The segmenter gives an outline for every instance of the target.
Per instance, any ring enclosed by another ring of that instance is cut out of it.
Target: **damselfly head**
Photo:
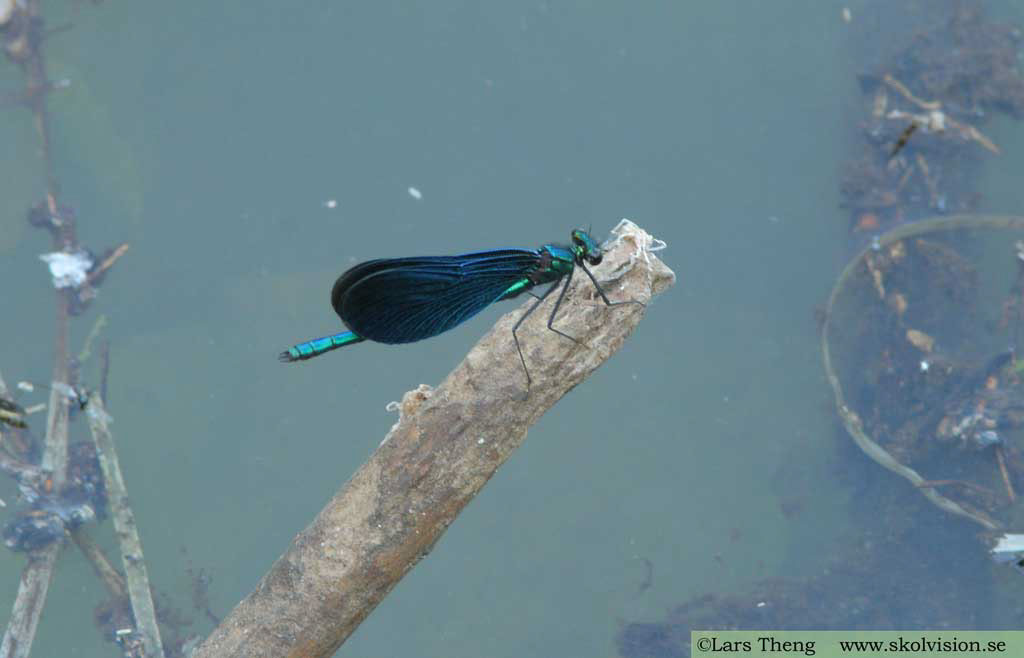
[[[574,251],[579,261],[585,260],[590,264],[595,266],[601,263],[603,255],[601,248],[597,242],[590,235],[590,234],[582,229],[574,229],[571,235]]]

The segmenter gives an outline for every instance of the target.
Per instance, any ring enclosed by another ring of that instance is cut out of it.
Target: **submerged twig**
[[[883,234],[870,246],[866,247],[847,264],[833,288],[826,304],[824,321],[821,331],[821,348],[826,375],[833,392],[838,413],[847,431],[864,453],[879,464],[904,478],[917,488],[936,506],[950,513],[970,519],[990,531],[1002,531],[1004,525],[981,510],[969,507],[941,494],[936,487],[949,482],[928,481],[915,470],[898,459],[869,434],[860,415],[848,405],[841,382],[833,365],[831,352],[832,316],[839,293],[860,268],[863,261],[874,252],[904,240],[937,231],[950,231],[960,229],[1024,229],[1024,216],[954,215],[938,217],[902,225]]]
[[[35,553],[23,572],[11,617],[0,646],[0,656],[7,658],[28,658],[45,602],[55,563],[63,545],[62,541],[56,542]],[[59,392],[60,386],[53,385],[48,407],[47,435],[41,467],[52,473],[54,490],[59,492],[66,474],[67,456],[68,398]],[[66,333],[61,331],[57,340],[57,356],[54,375],[54,384],[67,381]]]
[[[84,342],[82,350],[79,353],[77,360],[80,367],[84,364],[91,355],[92,347],[93,342],[99,334],[105,327],[107,323],[107,315],[100,315],[95,322]]]
[[[403,397],[400,418],[376,451],[291,545],[246,599],[241,602],[196,651],[193,658],[257,658],[289,655],[310,658],[330,656],[411,567],[426,556],[455,517],[526,437],[527,429],[567,392],[580,383],[621,346],[643,316],[644,308],[637,304],[608,308],[593,293],[591,282],[580,276],[566,297],[557,327],[586,344],[575,343],[548,330],[543,309],[519,327],[519,336],[534,381],[528,398],[523,399],[525,380],[510,332],[522,309],[505,315],[436,390],[423,386]],[[607,282],[608,296],[614,300],[634,299],[645,303],[672,284],[675,275],[651,253],[654,239],[633,224],[624,222],[595,275]]]
[[[937,480],[924,480],[913,485],[918,488],[929,488],[933,489],[948,486],[959,486],[991,497],[995,496],[994,492],[980,485],[963,480],[951,479],[941,479]]]
[[[42,611],[55,564],[62,545],[59,541],[41,550],[32,559],[22,574],[19,586],[18,593],[9,623],[0,646],[0,656],[7,658],[28,658]]]
[[[128,593],[136,625],[148,658],[162,658],[164,654],[140,539],[125,487],[102,399],[94,392],[89,398],[87,412],[91,432],[97,448],[97,454],[104,476],[115,530],[119,540],[127,584]]]
[[[1010,503],[1012,504],[1016,502],[1016,494],[1014,489],[1007,469],[1004,452],[1001,446],[997,445],[995,451],[1000,472]]]
[[[6,54],[21,65],[25,74],[25,87],[35,124],[41,139],[42,161],[46,177],[46,200],[52,213],[57,209],[57,187],[50,155],[50,133],[45,93],[32,93],[49,87],[41,45],[43,23],[38,0],[30,0],[20,9],[26,13],[20,25],[25,32],[19,37],[24,47],[14,50],[8,46]],[[28,657],[45,601],[54,566],[63,543],[57,542],[36,553],[23,572],[11,617],[0,646],[0,656],[7,658]],[[68,320],[68,294],[59,289],[56,294],[57,304],[54,356],[54,366],[42,468],[52,473],[54,490],[59,490],[66,477],[68,430],[68,400],[57,391],[68,385],[68,361],[67,342]],[[54,247],[58,250],[75,243],[74,228],[70,223],[54,234]]]
[[[47,100],[49,91],[65,84],[51,82],[47,75],[42,45],[46,33],[39,0],[25,0],[12,5],[16,14],[4,28],[4,51],[9,58],[22,68],[25,79],[24,100],[31,110],[41,143],[41,160],[45,177],[45,205],[51,216],[59,215],[58,188],[51,156],[50,124],[48,119]],[[69,400],[62,392],[70,385],[69,358],[67,346],[68,322],[71,297],[69,289],[57,289],[56,294],[57,305],[53,371],[43,456],[40,467],[52,476],[52,490],[59,493],[66,479],[69,411]],[[0,646],[0,658],[28,658],[57,558],[64,542],[56,542],[34,552],[22,575],[11,617]],[[77,247],[74,221],[65,221],[51,231],[54,251],[74,251]]]
[[[129,248],[129,243],[123,243],[114,249],[95,267],[90,271],[86,279],[86,285],[91,285],[95,283],[104,276],[107,271],[118,259],[126,253]]]
[[[105,404],[109,404],[108,389],[108,381],[110,365],[110,344],[108,339],[102,342],[101,350],[100,387],[99,389],[101,398],[104,400]]]
[[[97,574],[103,582],[112,598],[119,600],[126,599],[128,595],[125,577],[116,569],[96,542],[88,535],[84,529],[80,528],[71,533],[71,538],[93,566]]]

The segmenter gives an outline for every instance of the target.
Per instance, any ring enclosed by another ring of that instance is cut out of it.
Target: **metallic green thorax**
[[[549,244],[538,249],[539,260],[536,266],[521,280],[512,285],[501,295],[500,299],[509,299],[538,285],[554,282],[572,273],[576,265],[587,263],[594,265],[600,264],[603,255],[600,246],[587,232],[581,229],[575,229],[571,235],[573,244],[569,246]]]

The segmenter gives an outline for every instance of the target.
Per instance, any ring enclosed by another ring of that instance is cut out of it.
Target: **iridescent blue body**
[[[630,302],[610,302],[586,266],[601,263],[602,249],[587,232],[577,229],[571,233],[572,245],[547,244],[537,248],[506,248],[452,256],[418,257],[372,260],[354,266],[337,279],[331,292],[331,305],[349,330],[301,343],[280,354],[280,360],[287,362],[305,360],[344,346],[367,340],[390,344],[415,342],[438,335],[467,320],[495,302],[515,297],[545,283],[553,284],[517,323],[512,332],[518,349],[519,343],[514,329],[566,278],[565,283],[548,323],[549,328],[568,338],[572,338],[551,326],[575,268],[579,265],[592,280],[603,300],[610,305]]]

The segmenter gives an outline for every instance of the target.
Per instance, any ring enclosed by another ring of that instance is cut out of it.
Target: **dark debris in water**
[[[869,250],[854,286],[859,302],[845,319],[831,318],[851,355],[845,389],[865,428],[897,456],[917,465],[941,461],[946,469],[929,484],[966,507],[993,513],[1024,491],[1024,457],[1001,436],[1024,426],[1023,368],[1010,352],[959,349],[982,331],[993,334],[991,309],[979,308],[979,276],[970,258],[946,241],[920,237]],[[987,629],[1002,623],[1020,624],[1020,613],[998,608],[992,581],[1000,572],[990,562],[977,525],[941,511],[901,479],[868,460],[839,428],[834,444],[841,454],[842,476],[835,479],[850,490],[850,508],[836,512],[852,518],[844,540],[831,547],[823,565],[801,577],[763,579],[734,594],[709,593],[681,603],[661,620],[626,623],[617,636],[617,651],[626,658],[684,658],[690,656],[689,631],[718,629],[843,630]],[[981,165],[1003,152],[984,128],[994,114],[1024,117],[1024,81],[1018,69],[1022,33],[1016,27],[985,17],[979,2],[936,2],[877,3],[877,15],[852,24],[875,43],[869,62],[857,79],[863,96],[851,154],[842,165],[841,196],[854,232],[871,237],[899,224],[939,214],[970,212],[982,203],[977,184]],[[1018,307],[1008,302],[1011,328],[1024,325],[1024,275],[1017,290]]]
[[[894,225],[936,214],[974,211],[982,200],[977,182],[981,163],[1003,151],[983,129],[991,117],[1001,112],[1015,118],[1024,117],[1024,80],[1017,69],[1022,35],[1017,27],[987,19],[977,2],[944,3],[935,1],[916,14],[894,6],[878,8],[878,18],[855,22],[850,29],[873,32],[893,21],[893,12],[919,16],[920,25],[906,25],[898,36],[890,27],[886,44],[877,44],[872,64],[857,77],[865,102],[854,132],[859,146],[842,166],[840,188],[842,206],[850,211],[850,226],[854,232],[876,233]],[[871,42],[873,37],[861,33],[857,37]]]
[[[992,566],[971,535],[974,527],[962,522],[947,523],[949,519],[919,496],[907,497],[905,484],[863,461],[853,466],[864,471],[864,478],[870,482],[870,498],[855,500],[853,515],[860,518],[854,538],[815,573],[803,578],[775,578],[758,581],[739,594],[706,594],[680,604],[661,621],[624,624],[617,637],[617,649],[623,658],[689,658],[690,630],[905,630],[947,628],[977,629],[989,627],[992,612],[979,602],[989,601]],[[860,456],[850,451],[849,458],[856,462]]]

